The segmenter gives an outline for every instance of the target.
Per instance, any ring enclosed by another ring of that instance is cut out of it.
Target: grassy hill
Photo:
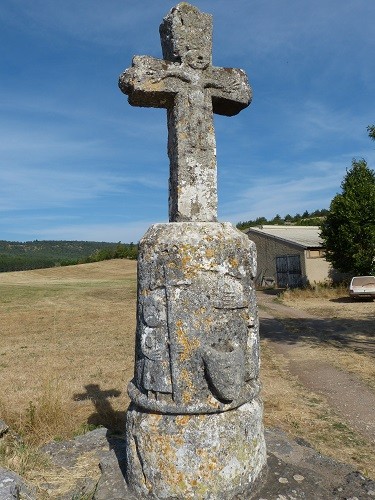
[[[115,258],[136,258],[137,254],[137,246],[132,243],[128,244],[101,242],[79,241],[43,241],[13,242],[1,240],[0,243],[0,272],[46,268],[63,265],[70,265],[80,263],[90,262]]]

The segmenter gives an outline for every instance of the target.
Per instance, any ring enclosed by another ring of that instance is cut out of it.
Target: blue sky
[[[118,75],[130,65],[133,54],[162,57],[158,28],[162,19],[177,2],[150,0],[140,2],[89,0],[2,0],[0,12],[0,239],[19,241],[42,239],[118,241],[137,241],[151,223],[168,221],[168,172],[166,110],[131,107],[117,86]],[[375,122],[375,0],[364,0],[198,0],[193,4],[214,16],[213,62],[216,66],[239,67],[247,72],[253,91],[253,104],[235,117],[215,117],[218,168],[219,220],[234,222],[263,216],[285,215],[328,207],[354,157],[364,157],[373,169],[375,164],[374,143],[367,137],[366,126]]]

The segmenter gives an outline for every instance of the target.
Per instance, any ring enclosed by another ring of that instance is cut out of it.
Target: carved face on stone
[[[145,325],[151,328],[155,328],[161,326],[166,320],[164,298],[162,294],[158,291],[154,291],[143,300],[142,307],[142,311],[143,321]]]
[[[190,50],[184,55],[183,59],[191,68],[196,69],[204,70],[205,69],[209,66],[210,62],[210,60],[209,56],[202,51],[198,50]]]
[[[160,290],[157,290],[152,292],[149,296],[145,297],[142,304],[142,317],[143,323],[141,337],[141,341],[142,351],[147,358],[154,360],[160,360],[165,358],[167,354],[166,327],[166,317],[165,306],[162,294]]]

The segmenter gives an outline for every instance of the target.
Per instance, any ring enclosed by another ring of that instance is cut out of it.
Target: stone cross
[[[265,468],[266,454],[262,423],[262,406],[259,396],[259,332],[254,281],[256,274],[256,249],[247,236],[228,223],[217,222],[217,193],[215,145],[213,114],[234,115],[249,104],[251,92],[243,70],[214,67],[211,62],[212,28],[211,16],[186,3],[179,3],[165,18],[160,28],[164,60],[143,56],[134,57],[132,67],[121,75],[119,84],[131,105],[166,108],[168,119],[168,152],[170,160],[169,223],[153,224],[139,242],[137,282],[137,318],[134,377],[127,386],[131,402],[126,415],[126,483],[135,498],[169,498],[184,500],[188,498],[224,500],[249,497]]]
[[[223,68],[212,66],[212,16],[201,12],[187,3],[180,3],[173,9],[160,26],[161,42],[164,60],[154,58],[147,56],[134,56],[131,68],[120,76],[119,85],[121,90],[129,96],[129,104],[136,106],[166,108],[168,119],[168,153],[170,161],[169,200],[169,220],[173,222],[194,221],[208,222],[217,220],[217,183],[215,138],[213,120],[213,113],[230,116],[235,115],[250,104],[251,92],[245,73],[241,69]]]

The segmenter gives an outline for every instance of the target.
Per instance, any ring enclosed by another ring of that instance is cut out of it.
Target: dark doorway
[[[277,283],[278,287],[284,288],[288,287],[291,288],[298,287],[302,285],[302,275],[301,270],[300,255],[292,255],[280,256],[276,257],[276,261]]]

